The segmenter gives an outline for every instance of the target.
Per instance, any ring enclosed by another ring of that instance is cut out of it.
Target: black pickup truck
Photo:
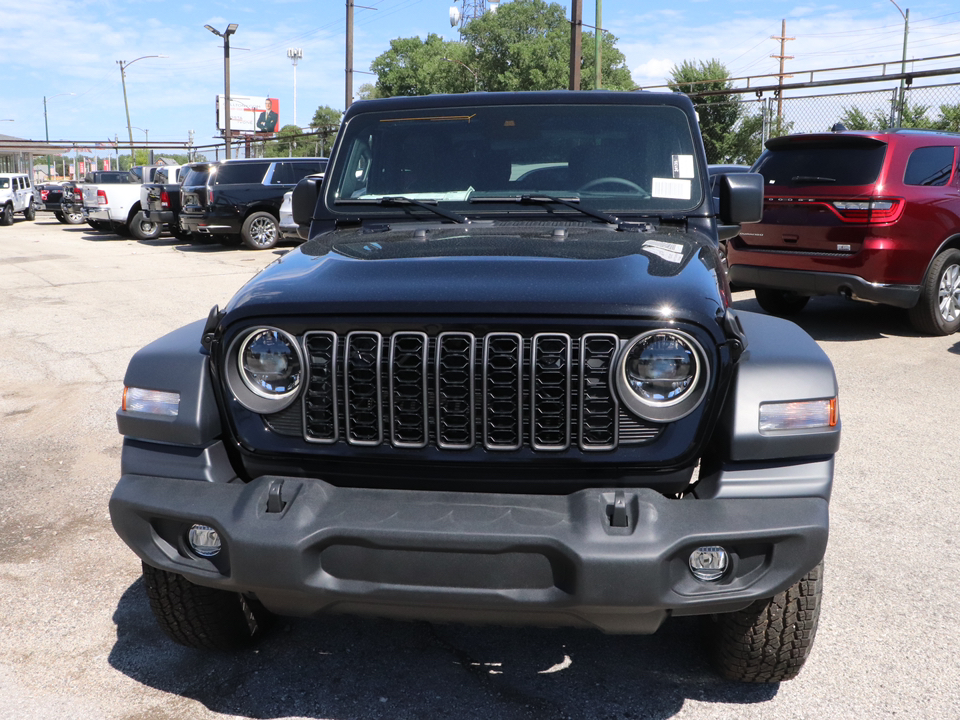
[[[140,203],[143,210],[145,220],[156,225],[159,232],[165,225],[177,239],[186,240],[190,239],[190,233],[181,228],[180,217],[182,206],[182,187],[186,184],[193,186],[206,185],[211,169],[216,166],[205,162],[188,164],[178,167],[158,169],[153,182],[142,186]]]
[[[260,250],[272,248],[281,237],[279,217],[284,194],[295,187],[300,180],[309,175],[323,173],[327,163],[326,158],[273,158],[228,160],[211,166],[205,179],[199,167],[195,176],[183,184],[183,204],[180,217],[182,229],[199,239],[215,236],[226,244],[244,243],[249,248]]]
[[[262,635],[272,614],[300,616],[346,613],[432,621],[588,627],[611,633],[651,633],[672,616],[700,616],[719,671],[738,681],[777,682],[795,677],[808,656],[818,624],[835,454],[839,446],[838,388],[831,362],[811,337],[788,320],[734,309],[717,242],[762,217],[762,176],[745,172],[718,177],[717,203],[709,191],[706,158],[692,102],[680,93],[553,92],[401,97],[355,103],[347,112],[322,183],[306,178],[293,193],[293,213],[310,238],[252,278],[227,305],[139,350],[129,364],[118,425],[124,437],[120,479],[109,505],[115,530],[143,561],[144,588],[159,624],[177,643],[211,649],[244,646]]]

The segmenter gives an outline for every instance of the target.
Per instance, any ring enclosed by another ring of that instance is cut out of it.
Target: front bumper
[[[612,527],[610,518],[618,489],[587,489],[565,496],[525,495],[342,488],[314,479],[264,476],[246,484],[124,474],[110,500],[111,517],[118,534],[147,564],[183,575],[198,584],[256,595],[267,608],[280,614],[306,616],[333,611],[422,620],[593,627],[613,633],[653,633],[668,615],[693,615],[733,611],[788,588],[822,559],[827,542],[828,502],[822,497],[673,500],[647,489],[623,489],[627,527]],[[717,583],[695,581],[686,565],[691,551],[703,545],[723,545],[732,555],[731,570]],[[213,561],[196,556],[186,547],[186,533],[194,522],[213,526],[222,537],[223,549]],[[279,498],[269,498],[279,483]]]
[[[804,271],[737,264],[729,266],[728,276],[731,283],[748,289],[764,288],[793,291],[807,296],[840,295],[854,299],[911,309],[919,301],[920,286],[871,283],[856,275],[843,273]]]

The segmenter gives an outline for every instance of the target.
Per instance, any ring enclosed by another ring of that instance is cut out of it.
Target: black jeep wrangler
[[[323,183],[305,179],[297,188],[293,212],[310,239],[250,280],[229,305],[146,346],[130,362],[118,424],[124,439],[120,481],[109,504],[115,530],[142,559],[146,590],[160,626],[179,644],[207,648],[239,647],[261,636],[271,615],[314,616],[330,611],[424,620],[583,626],[613,633],[652,633],[670,616],[701,615],[720,673],[740,681],[775,682],[795,677],[811,649],[819,612],[834,460],[840,437],[835,374],[817,343],[789,321],[735,310],[718,255],[718,239],[761,217],[762,179],[750,173],[723,176],[715,208],[694,109],[685,95],[545,92],[397,98],[356,103],[346,115]]]

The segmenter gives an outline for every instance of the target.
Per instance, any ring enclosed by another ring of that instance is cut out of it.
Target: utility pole
[[[782,25],[781,36],[771,36],[771,38],[780,41],[780,55],[771,55],[772,58],[780,60],[779,80],[778,84],[782,87],[784,83],[784,63],[785,59],[794,59],[794,56],[785,56],[785,41],[795,40],[795,38],[785,36],[786,32],[785,27],[785,19],[782,19]],[[777,94],[778,101],[777,114],[778,133],[782,125],[782,90],[779,90]]]
[[[208,25],[203,26],[209,31],[217,36],[222,38],[224,42],[224,67],[225,89],[225,156],[226,160],[231,158],[231,144],[232,140],[231,123],[230,66],[230,49],[229,40],[230,36],[236,32],[239,24],[231,23],[223,33]]]
[[[900,12],[904,20],[904,31],[901,74],[905,74],[905,69],[907,54],[909,23],[909,8],[902,10],[897,3],[892,0],[890,1]],[[897,110],[897,117],[896,126],[902,126],[903,114],[905,102],[905,78],[901,77],[899,89],[899,98]]]
[[[299,59],[302,59],[303,55],[302,48],[287,49],[287,56],[291,59],[293,64],[294,78],[293,111],[293,124],[297,126],[296,112],[297,114],[297,66]]]
[[[596,0],[595,37],[595,89],[600,89],[602,82],[601,68],[602,18],[602,0]]]
[[[353,85],[353,38],[354,4],[353,0],[346,0],[346,54],[345,71],[346,75],[345,80],[345,112],[352,105]]]
[[[569,90],[580,90],[581,83],[582,31],[582,0],[572,0],[571,19],[571,39],[570,62],[569,85]]]

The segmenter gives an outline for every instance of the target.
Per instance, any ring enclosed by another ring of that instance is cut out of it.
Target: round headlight
[[[617,368],[616,384],[619,396],[629,410],[642,418],[658,422],[668,422],[682,418],[694,410],[703,398],[709,374],[704,354],[698,343],[690,336],[675,330],[658,330],[644,333],[630,340],[622,351]]]
[[[227,383],[237,400],[247,409],[260,414],[270,414],[284,409],[292,403],[300,391],[304,376],[304,363],[301,350],[295,338],[283,330],[269,327],[258,327],[240,336],[231,344],[225,365]]]
[[[296,342],[285,333],[275,329],[260,329],[250,334],[243,342],[238,353],[238,359],[241,377],[248,388],[256,394],[266,398],[282,398],[296,392],[299,387],[302,374],[302,366]]]

